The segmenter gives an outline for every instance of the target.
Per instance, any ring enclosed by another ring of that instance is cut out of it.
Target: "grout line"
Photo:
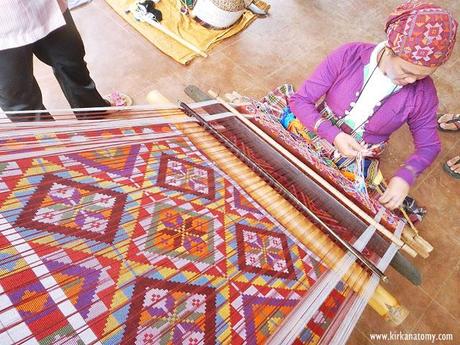
[[[455,264],[457,265],[454,265],[452,270],[443,281],[442,283],[438,285],[437,292],[432,298],[435,301],[439,304],[439,302],[437,302],[437,298],[441,292],[441,290],[446,284],[449,279],[455,274],[458,269],[459,263],[460,265],[460,260]],[[429,293],[426,291],[421,287],[420,287],[425,293]]]
[[[450,313],[450,311],[441,304],[435,300],[432,301],[437,304],[442,310],[443,308],[443,311],[453,318],[455,321],[460,322],[460,320],[456,319],[458,318],[456,317]]]
[[[428,305],[426,309],[419,318],[410,331],[412,332],[415,330],[416,330],[424,316],[425,316],[432,305],[435,304],[442,309],[442,311],[449,315],[451,317],[456,321],[458,322],[459,320],[453,315],[442,305],[436,301],[434,300],[432,300]],[[421,330],[422,332],[424,331],[422,330]]]
[[[460,320],[455,316],[442,304],[437,300],[437,298],[441,292],[441,288],[445,286],[450,278],[460,270],[460,258],[454,266],[453,265],[453,270],[441,286],[439,286],[438,292],[433,299],[434,302],[441,307],[455,320],[460,322]]]
[[[231,61],[239,68],[244,71],[253,79],[257,79],[257,76],[254,75],[243,67],[236,61],[234,61],[231,57],[224,54],[226,58],[227,58]],[[263,79],[267,78],[268,77],[282,69],[283,67],[285,68],[281,63],[279,67],[279,68],[267,74],[264,74]],[[241,40],[241,38],[224,48],[219,51],[221,53],[225,53],[226,50],[232,47],[236,44]],[[291,37],[289,41],[288,39],[288,44],[293,41],[294,41],[295,37]],[[286,26],[283,27],[279,30],[281,31],[288,28],[288,27],[287,23]],[[248,35],[258,35],[255,33],[250,33],[249,31]],[[246,31],[243,31],[238,34],[240,35]]]
[[[98,5],[99,9],[95,9],[99,12],[104,16],[114,23],[120,28],[127,33],[131,35],[133,32],[140,35],[142,37],[143,37],[141,33],[140,33],[114,10],[106,1],[102,1],[104,5]],[[91,4],[91,3],[87,5],[88,6],[92,5]],[[96,5],[97,6],[95,2],[94,5]],[[110,10],[110,15],[109,13]]]
[[[372,341],[370,339],[367,335],[367,334],[362,331],[361,329],[357,328],[358,332],[369,342],[369,344],[373,345]]]
[[[248,77],[251,79],[252,79],[256,80],[257,78],[258,77],[254,76],[236,62],[230,57],[226,56],[222,51],[223,58],[229,60],[234,66],[237,70],[239,70],[245,74],[246,74],[246,77]]]
[[[419,317],[411,328],[410,331],[413,332],[417,327],[422,319],[428,311],[431,305],[432,305],[434,301],[432,298],[430,302],[425,309],[420,315]]]
[[[274,70],[271,72],[265,75],[264,75],[263,79],[266,80],[274,75],[280,71],[285,70],[286,70],[286,66],[285,66],[281,64],[279,68]],[[301,66],[295,61],[293,61],[293,62],[289,64],[289,67],[297,65],[299,68],[299,70]],[[283,83],[285,82],[280,82]],[[306,77],[305,78],[306,80]]]
[[[230,57],[229,56],[225,56],[223,57],[231,61],[233,65],[235,65],[236,68],[241,70],[242,71],[252,79],[256,79],[256,76],[252,75],[250,72],[246,71],[246,69],[236,62]],[[220,52],[223,54],[224,54],[224,51]]]
[[[413,325],[411,330],[415,328],[418,323],[419,323],[421,319],[427,312],[430,306],[434,300],[431,296],[430,294],[429,294],[423,289],[419,286],[415,288],[417,288],[424,295],[428,298],[429,302],[427,306],[422,312],[417,315],[419,316],[415,318],[416,320],[414,324]]]

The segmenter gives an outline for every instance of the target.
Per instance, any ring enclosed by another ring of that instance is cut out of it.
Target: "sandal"
[[[447,113],[438,117],[438,129],[442,131],[448,132],[449,131],[456,131],[460,130],[460,114],[457,114]],[[442,124],[451,124],[455,127],[451,129],[442,127]]]
[[[103,97],[106,101],[110,103],[110,106],[120,107],[123,106],[130,106],[134,103],[131,97],[123,93],[117,92],[119,91],[115,91],[111,93],[111,94],[103,96]]]
[[[459,164],[460,164],[460,156],[456,156],[445,163],[443,164],[443,168],[448,174],[454,178],[459,179],[460,179],[460,173],[453,170],[452,167],[453,166]],[[450,165],[449,162],[452,162]]]

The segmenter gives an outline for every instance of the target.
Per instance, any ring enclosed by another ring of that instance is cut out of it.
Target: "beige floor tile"
[[[460,321],[456,319],[443,307],[434,301],[429,307],[416,326],[412,331],[412,333],[425,334],[434,334],[438,335],[445,334],[449,334],[454,338],[450,341],[440,339],[435,341],[435,344],[458,344],[460,337]],[[421,341],[417,344],[423,343]]]

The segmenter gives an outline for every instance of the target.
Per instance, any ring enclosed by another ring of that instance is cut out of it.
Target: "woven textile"
[[[356,191],[354,184],[340,171],[330,159],[324,156],[324,151],[333,151],[332,145],[322,147],[320,154],[312,145],[311,139],[295,131],[295,128],[291,131],[284,128],[280,121],[283,114],[283,110],[287,107],[289,97],[294,91],[292,85],[287,84],[279,87],[266,95],[261,101],[251,100],[252,105],[237,108],[241,112],[255,115],[255,120],[258,126],[299,157],[310,166],[314,168],[320,175],[374,216],[378,213],[383,212],[382,221],[394,231],[402,219],[392,212],[385,209],[378,201],[379,195],[370,191],[369,195],[365,195]],[[319,144],[328,145],[327,141],[323,140]]]
[[[30,341],[43,344],[88,344],[98,340],[105,344],[215,344],[262,343],[272,335],[287,316],[328,271],[319,258],[302,245],[228,176],[212,163],[179,131],[171,125],[156,125],[139,128],[100,130],[70,134],[49,134],[17,140],[2,141],[1,145],[27,145],[30,150],[38,150],[39,142],[76,143],[98,137],[110,139],[148,133],[153,139],[147,143],[92,150],[78,153],[58,154],[44,151],[44,156],[0,164],[0,211],[3,226],[10,225],[0,236],[0,289],[2,293],[2,307],[9,309],[0,318],[12,342]],[[325,332],[350,294],[345,283],[339,283],[307,326],[298,341],[315,344]]]
[[[386,24],[386,31],[390,48],[401,58],[411,63],[428,67],[436,67],[441,65],[446,62],[449,58],[455,45],[458,23],[448,11],[436,5],[420,1],[409,1],[397,7],[389,17]]]

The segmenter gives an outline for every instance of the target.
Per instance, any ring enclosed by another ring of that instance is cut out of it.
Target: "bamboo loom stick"
[[[208,55],[201,50],[197,47],[188,41],[184,39],[175,33],[173,32],[163,25],[157,22],[149,22],[149,24],[153,26],[160,31],[169,36],[184,46],[193,51],[201,56],[206,58]]]
[[[170,37],[179,43],[201,56],[206,58],[208,55],[200,49],[188,41],[178,35],[159,22],[153,19],[149,20],[143,18],[142,13],[141,15],[137,15],[140,11],[136,9],[138,5],[135,3],[135,9],[129,8],[126,13],[132,12],[135,19],[139,21],[144,22],[152,26],[166,35]]]
[[[400,212],[402,213],[407,222],[409,226],[406,226],[403,230],[401,236],[404,240],[407,243],[419,253],[423,258],[427,258],[434,248],[431,244],[420,236],[418,231],[403,207],[399,207]],[[383,190],[378,187],[377,189],[380,194],[383,194]],[[387,187],[386,183],[383,181],[385,187]]]

